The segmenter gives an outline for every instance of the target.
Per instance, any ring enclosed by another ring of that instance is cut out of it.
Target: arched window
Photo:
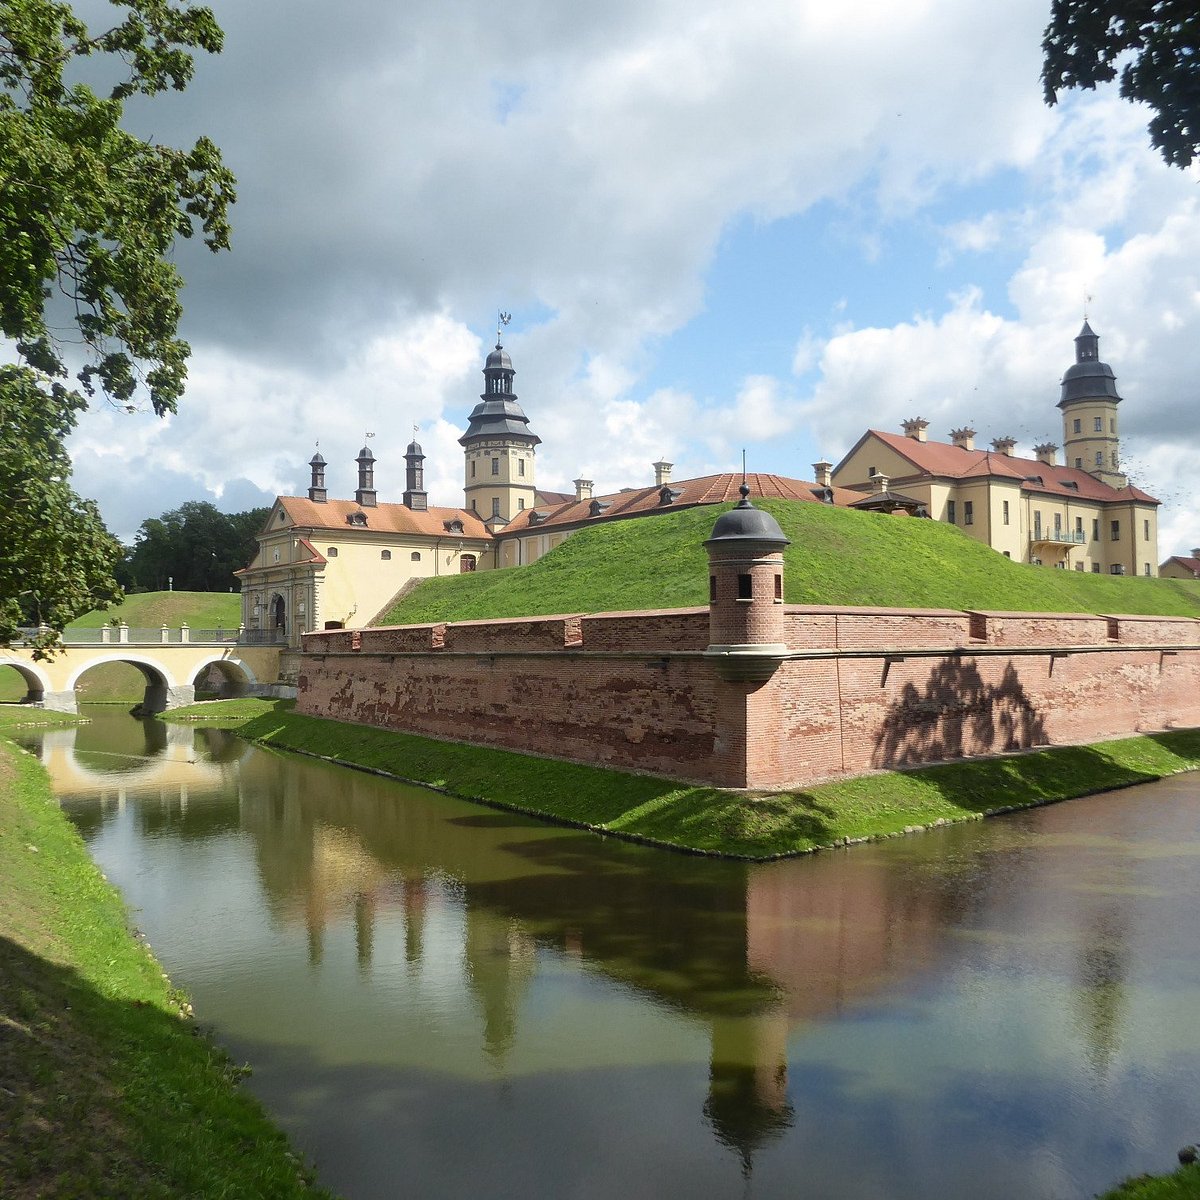
[[[463,554],[460,560],[460,573],[469,573],[476,571],[477,561],[476,556],[471,554]]]
[[[326,558],[333,558],[338,556],[338,547],[328,547],[326,553]]]
[[[392,557],[391,550],[385,549],[380,551],[380,556],[381,560],[386,561],[390,561]]]
[[[413,562],[417,562],[421,561],[421,555],[419,551],[413,551],[410,556],[410,560]]]

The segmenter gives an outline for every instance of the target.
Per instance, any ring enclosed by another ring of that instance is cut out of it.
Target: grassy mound
[[[238,593],[173,591],[169,592],[151,592],[127,595],[122,602],[107,609],[89,612],[67,625],[68,637],[70,629],[89,629],[100,628],[114,620],[122,621],[132,629],[157,629],[164,623],[173,629],[185,623],[196,629],[211,629],[219,626],[236,631],[241,619],[241,599]]]
[[[790,603],[1027,611],[1137,613],[1200,617],[1200,581],[1116,577],[1039,568],[1012,562],[951,526],[935,522],[868,514],[803,502],[761,499],[756,504],[774,515],[792,543],[785,551],[785,599]],[[586,527],[531,566],[425,580],[377,622],[387,624],[695,606],[707,604],[706,556],[702,546],[723,506],[703,507]]]

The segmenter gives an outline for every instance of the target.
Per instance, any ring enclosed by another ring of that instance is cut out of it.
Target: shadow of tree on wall
[[[877,768],[889,768],[1028,749],[1048,742],[1043,716],[1030,700],[1010,662],[997,684],[985,682],[974,662],[954,659],[940,662],[930,674],[922,692],[911,682],[905,684],[899,697],[889,707],[876,739],[871,765]]]

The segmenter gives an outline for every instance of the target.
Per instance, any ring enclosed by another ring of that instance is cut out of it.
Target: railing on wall
[[[1086,543],[1086,535],[1082,530],[1078,531],[1055,529],[1035,530],[1030,534],[1030,541],[1034,543],[1051,543],[1081,545]]]

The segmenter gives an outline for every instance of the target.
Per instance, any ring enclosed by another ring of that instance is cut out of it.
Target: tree
[[[1187,167],[1200,152],[1200,11],[1193,0],[1053,0],[1052,14],[1043,39],[1044,63],[1042,77],[1047,104],[1053,105],[1065,88],[1093,88],[1118,76],[1118,59],[1121,97],[1148,105],[1155,113],[1148,125],[1152,142],[1171,166]]]
[[[225,591],[233,584],[233,570],[249,565],[256,548],[255,535],[267,519],[269,508],[258,508],[235,514],[224,514],[207,502],[186,502],[178,508],[142,522],[135,544],[118,570],[118,577],[125,587],[165,590],[169,581],[176,590]]]
[[[185,88],[193,69],[192,50],[220,51],[222,35],[210,11],[173,0],[114,0],[116,22],[100,33],[90,32],[67,4],[48,0],[4,0],[0,5],[0,335],[13,344],[16,362],[0,368],[0,444],[4,503],[0,505],[0,644],[7,644],[30,617],[58,628],[71,617],[119,594],[112,571],[120,551],[91,503],[78,498],[69,487],[70,463],[62,444],[93,396],[132,410],[144,399],[158,416],[174,411],[185,386],[189,345],[178,336],[181,278],[170,256],[176,240],[199,233],[213,252],[229,247],[228,208],[235,198],[233,177],[207,137],[185,151],[141,139],[121,128],[126,99]],[[114,76],[106,95],[77,80],[86,58],[89,70]]]

